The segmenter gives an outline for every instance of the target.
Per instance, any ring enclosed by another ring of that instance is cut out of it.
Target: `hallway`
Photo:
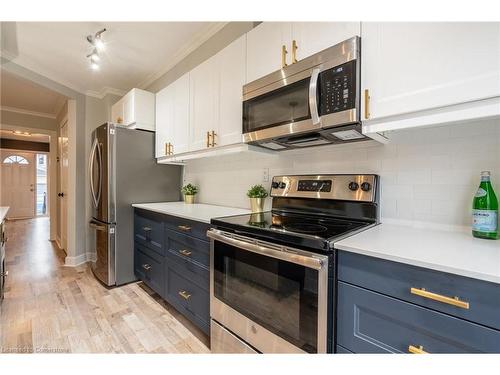
[[[194,328],[188,331],[189,322],[176,320],[181,318],[172,308],[161,303],[160,298],[139,282],[108,290],[95,279],[88,265],[84,265],[74,268],[64,266],[65,253],[47,239],[49,223],[47,216],[36,219],[9,221],[6,227],[8,241],[6,245],[6,268],[9,272],[4,300],[0,312],[0,353],[52,352],[94,353],[208,353],[206,338]]]

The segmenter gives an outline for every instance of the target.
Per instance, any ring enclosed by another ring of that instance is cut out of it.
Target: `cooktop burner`
[[[284,224],[283,229],[288,231],[307,234],[313,234],[320,235],[328,230],[329,229],[325,226],[317,224],[316,224],[295,223],[297,224],[293,224],[285,225]]]

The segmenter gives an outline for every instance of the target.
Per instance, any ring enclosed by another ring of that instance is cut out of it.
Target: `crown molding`
[[[169,61],[167,65],[163,66],[160,70],[147,76],[144,81],[138,84],[136,88],[145,89],[155,81],[166,73],[179,63],[191,53],[199,47],[230,22],[214,22],[195,35],[189,43],[188,43],[176,53],[173,56]]]
[[[55,114],[42,112],[32,111],[14,107],[2,106],[0,106],[0,110],[4,111],[11,112],[28,115],[47,118],[53,119],[56,119],[57,115]]]
[[[106,95],[110,94],[120,96],[124,96],[127,92],[127,91],[114,88],[110,87],[102,87],[104,88],[99,91],[87,90],[84,94],[88,96],[93,97],[100,99],[103,99]]]

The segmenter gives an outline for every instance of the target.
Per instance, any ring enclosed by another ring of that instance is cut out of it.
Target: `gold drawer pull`
[[[423,346],[417,346],[409,345],[408,348],[408,352],[414,354],[427,354],[429,353],[423,350]]]
[[[190,231],[191,229],[191,227],[184,225],[179,225],[178,228],[179,229],[183,231]]]
[[[298,62],[297,58],[296,57],[296,53],[298,48],[296,40],[293,40],[292,43],[292,64],[294,64]]]
[[[150,227],[143,227],[142,229],[144,230],[142,231],[149,232],[152,230]]]
[[[217,134],[212,129],[211,134],[211,145],[209,146],[214,147],[217,145],[216,138]]]
[[[185,256],[189,256],[193,253],[192,252],[186,249],[181,249],[183,250],[179,250],[179,253]]]
[[[461,301],[458,296],[453,297],[449,297],[434,293],[427,291],[423,288],[419,289],[420,288],[413,288],[413,286],[410,290],[411,294],[417,295],[422,297],[454,306],[465,309],[469,309],[469,302]]]
[[[179,291],[178,294],[183,298],[187,300],[191,297],[191,294],[187,294],[189,293],[187,292],[183,290],[184,291]]]
[[[152,267],[152,266],[148,264],[143,264],[142,267],[144,269],[147,271],[153,268]]]
[[[207,148],[211,147],[211,134],[208,130],[206,136],[206,146]]]

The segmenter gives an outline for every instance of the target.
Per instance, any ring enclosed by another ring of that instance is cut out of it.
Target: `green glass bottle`
[[[498,239],[498,201],[490,181],[490,171],[483,171],[481,174],[481,180],[480,185],[475,195],[473,202],[473,216],[472,233],[474,237],[489,239]]]

